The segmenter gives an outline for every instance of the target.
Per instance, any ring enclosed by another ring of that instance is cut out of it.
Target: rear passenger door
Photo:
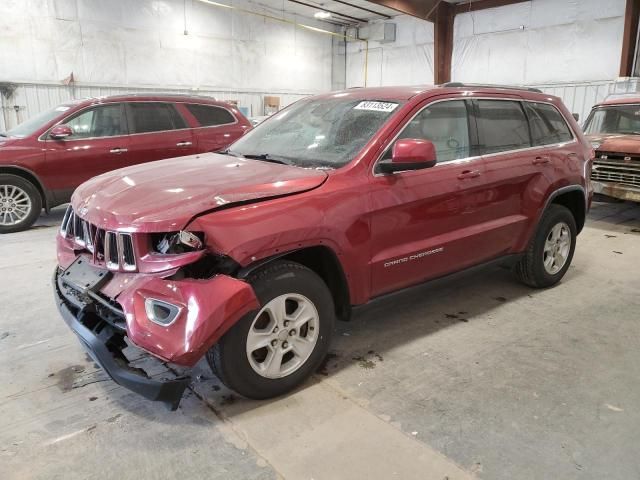
[[[132,163],[140,163],[194,154],[196,150],[192,131],[182,117],[173,103],[169,102],[156,102],[143,101],[139,102],[129,102],[126,109],[130,134],[130,158]]]
[[[551,164],[551,152],[543,145],[534,145],[531,134],[533,129],[528,120],[526,103],[516,99],[497,99],[482,99],[474,101],[478,128],[480,152],[485,160],[492,207],[488,211],[493,227],[488,238],[489,242],[485,247],[491,249],[491,256],[497,256],[521,250],[530,220],[537,212],[547,190],[546,184],[545,171]]]
[[[226,147],[242,136],[246,130],[246,126],[240,125],[235,116],[230,111],[223,107],[214,105],[198,104],[190,104],[188,103],[184,105],[190,114],[195,118],[200,126],[195,128],[194,133],[198,151],[203,152],[217,151]]]

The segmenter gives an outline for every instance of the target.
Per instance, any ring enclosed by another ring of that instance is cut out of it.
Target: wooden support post
[[[640,0],[627,0],[626,3],[624,28],[620,69],[620,76],[625,77],[632,76],[634,61],[636,54],[636,46],[638,34],[638,29],[640,14]]]
[[[433,12],[432,17],[434,24],[434,37],[435,41],[434,46],[434,84],[441,84],[451,81],[452,51],[453,53],[453,34],[455,14],[455,8],[452,4],[445,2],[440,2]]]

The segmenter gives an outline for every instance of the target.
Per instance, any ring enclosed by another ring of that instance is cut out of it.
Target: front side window
[[[174,105],[170,103],[156,102],[133,102],[128,105],[131,133],[144,133],[164,131],[187,128],[186,124]]]
[[[233,155],[244,156],[285,163],[303,167],[323,167],[338,168],[345,165],[351,161],[399,108],[400,102],[394,101],[362,100],[335,98],[307,99],[297,102],[247,133],[230,147],[229,153]]]
[[[534,146],[541,146],[570,141],[573,138],[570,130],[566,122],[560,113],[552,105],[537,103],[530,103],[528,102],[524,104],[528,115],[531,128],[532,140]]]
[[[598,107],[593,111],[586,123],[584,130],[586,134],[594,135],[595,134],[632,134],[636,135],[640,134],[640,105],[613,105],[615,106]]]
[[[480,149],[482,154],[489,154],[531,147],[528,122],[520,103],[516,101],[494,100],[478,100],[477,120]]]
[[[467,110],[464,100],[455,100],[436,103],[423,109],[420,113],[413,118],[400,134],[397,140],[404,139],[418,139],[429,140],[434,144],[438,163],[470,157],[470,142]],[[383,158],[390,158],[392,154],[392,148],[390,148]]]
[[[39,129],[45,127],[46,124],[52,121],[57,117],[65,114],[63,113],[67,111],[74,105],[60,105],[52,109],[43,112],[30,118],[17,126],[5,132],[0,134],[0,136],[20,138],[24,138],[34,133]]]
[[[221,107],[198,104],[186,104],[186,107],[194,116],[201,126],[214,126],[235,123],[235,117],[227,110]]]
[[[116,136],[126,134],[123,122],[122,113],[120,104],[111,104],[88,109],[66,121],[65,124],[69,126],[73,133],[71,139],[75,139]]]

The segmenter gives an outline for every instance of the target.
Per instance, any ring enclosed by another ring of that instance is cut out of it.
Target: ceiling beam
[[[346,6],[368,12],[377,15],[386,19],[391,19],[392,17],[388,15],[382,13],[362,6],[353,4],[343,0],[330,0],[336,3],[342,4]]]
[[[370,3],[374,3],[397,11],[406,14],[426,20],[429,15],[442,0],[369,0]]]
[[[636,49],[638,34],[638,30],[640,14],[640,0],[626,0],[625,16],[622,47],[620,67],[620,76],[624,77],[633,76],[633,71],[634,61],[636,54]]]
[[[515,4],[527,2],[532,0],[477,0],[475,1],[466,1],[455,5],[455,14],[458,14],[487,9],[500,7]]]
[[[289,2],[308,7],[317,11],[324,11],[340,17],[346,18],[356,22],[362,23],[366,23],[368,21],[365,19],[356,17],[348,15],[332,10],[326,8],[311,4],[298,0],[288,0]]]

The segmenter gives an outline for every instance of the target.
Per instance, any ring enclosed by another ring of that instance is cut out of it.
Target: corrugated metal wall
[[[62,85],[42,84],[19,84],[9,99],[1,97],[0,131],[9,129],[36,114],[70,100],[128,93],[142,93],[165,92],[193,94],[211,96],[219,100],[237,100],[240,107],[249,107],[249,116],[259,116],[263,114],[263,100],[265,95],[276,96],[280,97],[281,106],[286,106],[306,96],[305,94],[293,93],[263,92],[243,92],[204,90],[174,89],[120,87],[110,86],[77,86],[71,87]]]
[[[623,80],[578,83],[531,85],[542,90],[543,92],[560,97],[571,112],[580,114],[580,125],[585,121],[593,105],[602,101],[610,94],[627,93],[639,92],[639,79],[632,78]]]
[[[279,96],[283,107],[306,96],[305,94],[262,92],[239,92],[204,90],[141,88],[105,86],[81,86],[69,87],[60,85],[38,84],[20,84],[9,100],[2,98],[0,121],[0,131],[8,129],[36,114],[71,99],[121,94],[125,93],[164,92],[193,93],[212,96],[220,100],[237,100],[240,106],[249,107],[251,116],[263,115],[263,99],[265,95]],[[562,98],[570,111],[580,115],[580,124],[585,120],[593,105],[605,99],[610,94],[640,92],[640,79],[634,78],[625,80],[573,83],[530,85],[545,92]]]

